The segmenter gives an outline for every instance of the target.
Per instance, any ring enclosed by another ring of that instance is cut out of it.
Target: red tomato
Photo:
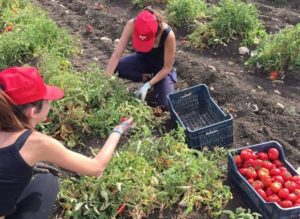
[[[267,196],[266,201],[269,202],[277,202],[277,203],[281,201],[279,197],[275,194],[271,194],[273,195]]]
[[[294,203],[296,204],[300,204],[300,199],[296,199]]]
[[[300,201],[300,189],[295,189],[293,193],[296,195],[296,200],[299,199]],[[300,203],[300,202],[299,201],[299,203]]]
[[[269,170],[265,168],[262,168],[258,170],[257,173],[259,179],[264,179],[262,178],[269,177],[270,176],[269,171]]]
[[[263,160],[259,159],[255,159],[257,160],[254,160],[252,164],[256,171],[257,170],[258,170],[262,168],[263,166]]]
[[[251,184],[255,181],[254,180],[253,178],[250,178],[246,180]]]
[[[277,160],[279,157],[279,151],[275,148],[273,147],[269,149],[268,152],[267,151],[270,160]]]
[[[298,175],[294,175],[296,176],[293,176],[291,180],[297,184],[299,184],[300,186],[300,176]]]
[[[274,164],[268,160],[264,160],[263,164],[262,164],[264,168],[269,169],[269,170],[275,167],[275,164]]]
[[[292,206],[297,207],[299,207],[300,205],[300,203],[296,203]]]
[[[244,161],[251,158],[251,153],[246,149],[242,149],[240,153],[240,156],[243,161]]]
[[[261,180],[265,188],[269,187],[272,183],[273,182],[271,177],[266,177],[262,179]]]
[[[290,201],[295,202],[297,198],[296,194],[294,193],[289,193],[288,197],[286,199]]]
[[[12,31],[13,30],[13,26],[7,26],[6,28],[5,26],[5,31],[8,32]]]
[[[255,190],[262,189],[264,188],[264,184],[259,180],[255,180],[252,184],[252,185]]]
[[[248,178],[256,179],[257,178],[257,174],[254,168],[250,167],[249,167],[246,172],[247,179]]]
[[[277,160],[273,160],[273,162],[276,166],[277,167],[282,167],[283,165],[283,163],[281,161]]]
[[[274,194],[271,188],[272,187],[268,187],[266,190],[267,197],[268,196],[273,195]]]
[[[264,152],[258,152],[257,155],[258,159],[264,160],[268,160],[268,154]]]
[[[292,202],[288,200],[284,200],[284,201],[279,202],[279,205],[284,208],[289,208],[293,206],[293,203]]]
[[[274,182],[278,182],[282,184],[284,183],[284,180],[282,176],[280,175],[276,176],[274,176],[272,177],[273,181]]]
[[[284,183],[284,187],[288,189],[290,193],[291,192],[295,192],[294,191],[296,188],[296,183],[292,181],[287,181]]]
[[[120,215],[122,215],[126,207],[126,205],[125,204],[121,204],[118,208],[117,210],[117,214]]]
[[[278,168],[282,173],[284,171],[288,171],[286,167],[280,167]]]
[[[270,171],[270,175],[273,176],[281,175],[281,171],[277,168],[272,168]]]
[[[253,150],[249,148],[245,148],[244,150],[250,152],[250,153],[254,153],[254,151]]]
[[[265,200],[267,196],[266,192],[262,189],[258,189],[256,190],[259,195]]]
[[[246,176],[246,174],[247,168],[240,168],[238,169],[240,173],[244,176]]]
[[[250,158],[246,160],[243,162],[243,167],[248,168],[249,167],[253,167],[254,159]]]
[[[235,164],[239,167],[242,163],[242,160],[240,155],[235,155],[233,159],[234,159]]]
[[[290,194],[288,189],[286,188],[282,188],[277,192],[279,193],[277,193],[279,198],[284,199],[286,199],[288,196]]]
[[[276,193],[282,188],[282,184],[278,182],[273,182],[270,187],[271,187],[272,191],[275,193]]]
[[[285,181],[287,181],[291,179],[292,177],[291,173],[288,171],[283,171],[282,170],[281,175]]]

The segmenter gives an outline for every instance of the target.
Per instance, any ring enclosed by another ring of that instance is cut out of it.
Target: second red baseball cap
[[[134,22],[133,42],[133,46],[136,51],[141,52],[149,52],[153,47],[153,46],[158,28],[158,24],[157,19],[154,13],[148,10],[142,10],[137,16]]]
[[[56,100],[61,99],[64,95],[63,90],[57,87],[45,84],[37,69],[33,67],[11,67],[4,70],[0,72],[0,84],[3,90],[11,99],[16,105],[21,105],[35,102],[41,100]]]

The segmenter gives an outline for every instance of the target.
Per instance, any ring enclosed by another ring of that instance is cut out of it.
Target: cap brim
[[[134,49],[139,52],[148,52],[153,48],[154,40],[155,42],[155,37],[153,37],[153,38],[146,41],[145,40],[143,41],[138,38],[137,35],[134,34],[133,39],[133,43],[132,41]]]
[[[46,85],[46,89],[47,89],[46,93],[43,99],[48,100],[58,100],[62,98],[63,98],[64,94],[64,91],[63,90],[59,88],[54,86]]]

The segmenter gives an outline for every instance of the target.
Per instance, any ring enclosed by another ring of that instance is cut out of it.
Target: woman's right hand
[[[120,124],[116,126],[113,130],[113,132],[117,132],[121,134],[128,132],[130,129],[134,127],[134,121],[133,117],[129,117],[131,118],[126,119],[128,118],[122,118]]]

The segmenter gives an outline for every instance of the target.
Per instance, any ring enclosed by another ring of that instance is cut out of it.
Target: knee
[[[59,189],[58,177],[55,176],[51,173],[47,173],[49,174],[46,174],[49,179],[49,187],[50,185],[52,189],[53,188],[56,194],[58,193]]]
[[[51,189],[52,193],[56,195],[55,196],[58,194],[59,188],[58,177],[55,176],[51,173],[48,173],[44,174],[38,174],[38,177],[40,177],[40,179],[43,184],[45,188]]]
[[[116,73],[117,71],[119,75],[122,74],[123,74],[128,71],[128,65],[126,59],[122,58],[122,60],[121,58],[116,68]]]

